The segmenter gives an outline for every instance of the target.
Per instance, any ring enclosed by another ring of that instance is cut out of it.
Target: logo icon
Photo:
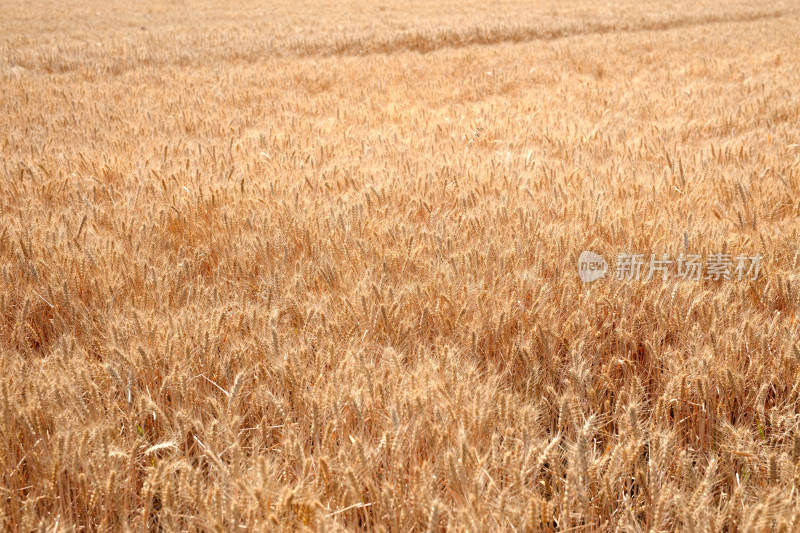
[[[604,276],[608,270],[608,264],[603,257],[591,251],[584,251],[579,255],[578,264],[579,275],[582,281],[588,283],[592,282]]]

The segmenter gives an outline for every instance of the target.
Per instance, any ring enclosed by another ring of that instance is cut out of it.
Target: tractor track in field
[[[689,15],[667,19],[659,18],[641,20],[597,21],[585,20],[553,26],[552,22],[539,25],[521,25],[477,26],[465,29],[416,30],[386,34],[355,33],[329,34],[321,38],[270,41],[267,36],[231,49],[218,49],[211,45],[202,58],[188,43],[175,53],[165,54],[168,42],[163,39],[153,41],[148,47],[130,55],[123,49],[87,49],[85,45],[63,46],[58,50],[36,47],[23,51],[19,49],[9,50],[5,63],[0,62],[0,78],[14,79],[37,74],[69,74],[79,71],[91,76],[109,75],[116,76],[144,67],[157,68],[171,65],[180,68],[204,67],[211,61],[218,61],[243,64],[255,64],[268,59],[365,57],[382,54],[393,55],[404,53],[433,53],[439,50],[458,49],[474,46],[490,46],[508,43],[547,42],[581,36],[646,32],[661,32],[676,29],[721,24],[743,23],[772,20],[798,15],[798,9],[781,9],[770,11],[740,13]]]
[[[730,23],[753,22],[781,18],[794,12],[780,9],[779,11],[698,16],[688,16],[667,20],[622,21],[618,22],[591,21],[558,27],[545,27],[532,25],[512,27],[475,27],[468,30],[442,30],[435,32],[424,32],[416,31],[400,33],[387,38],[367,36],[345,36],[332,46],[329,40],[291,43],[289,49],[293,55],[336,56],[356,56],[410,52],[428,53],[443,49],[462,48],[472,46],[487,46],[508,43],[519,43],[537,41],[550,41],[584,35],[596,35],[614,33],[631,33],[651,31],[666,31],[680,28]]]

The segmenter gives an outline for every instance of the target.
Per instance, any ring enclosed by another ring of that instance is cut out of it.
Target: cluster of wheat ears
[[[346,530],[387,531],[800,531],[800,370],[798,230],[800,226],[800,9],[790,3],[698,2],[519,2],[355,0],[328,3],[190,2],[8,2],[0,14],[0,531]],[[763,255],[757,280],[616,280],[613,272],[589,285],[578,278],[577,257],[588,249],[612,261],[618,253]]]

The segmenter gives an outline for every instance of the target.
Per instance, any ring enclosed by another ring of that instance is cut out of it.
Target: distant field
[[[800,143],[800,6],[792,2],[522,1],[166,2],[10,2],[0,11],[0,530],[271,531],[800,531]],[[578,259],[589,250],[608,261],[604,278],[582,282]],[[699,279],[679,275],[690,254],[703,260]],[[628,253],[642,255],[641,279],[620,267]],[[730,258],[728,277],[711,275],[716,253]],[[761,257],[760,272],[735,270],[740,263]]]

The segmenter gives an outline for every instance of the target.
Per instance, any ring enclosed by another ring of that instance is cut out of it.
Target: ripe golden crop
[[[10,0],[0,13],[0,530],[47,530],[688,531],[793,531],[800,527],[800,352],[798,345],[800,190],[800,10],[791,2],[556,2],[311,2],[22,2]],[[618,254],[764,256],[758,279],[615,279]],[[608,273],[588,284],[579,278],[577,260],[584,250]]]

